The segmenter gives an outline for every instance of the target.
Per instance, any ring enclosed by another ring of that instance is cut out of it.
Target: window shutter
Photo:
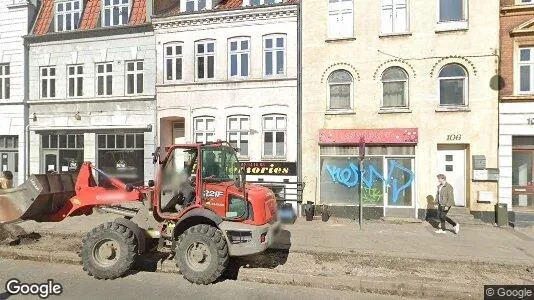
[[[407,30],[407,9],[406,0],[394,0],[394,32],[406,32]]]
[[[381,15],[381,29],[382,33],[392,33],[393,31],[393,0],[382,0]]]

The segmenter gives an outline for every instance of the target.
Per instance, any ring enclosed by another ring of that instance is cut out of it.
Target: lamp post
[[[365,141],[364,136],[360,137],[359,146],[359,197],[359,224],[360,230],[362,229],[363,209],[363,161],[365,157]]]

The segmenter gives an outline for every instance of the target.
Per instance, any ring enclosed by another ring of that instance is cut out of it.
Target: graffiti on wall
[[[391,199],[394,204],[398,204],[401,193],[410,187],[413,183],[415,175],[413,171],[407,168],[395,160],[389,160],[388,167],[388,174],[386,178],[380,170],[371,163],[362,171],[362,199],[364,203],[377,203],[382,196],[382,190],[374,187],[374,181],[382,181],[387,185],[391,187]],[[360,174],[358,165],[351,162],[348,166],[341,168],[337,166],[327,165],[325,166],[333,181],[350,188],[357,187],[360,183]]]

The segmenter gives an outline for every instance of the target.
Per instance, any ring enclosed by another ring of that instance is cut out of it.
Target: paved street
[[[109,281],[102,281],[96,280],[86,275],[79,266],[6,260],[0,260],[0,281],[2,285],[0,292],[0,299],[37,299],[37,297],[25,296],[27,297],[12,296],[5,293],[4,283],[11,278],[15,278],[27,283],[40,283],[52,279],[63,286],[64,292],[59,298],[72,299],[177,299],[321,299],[400,299],[399,297],[364,294],[345,291],[339,291],[302,287],[287,286],[235,281],[226,281],[208,286],[197,286],[191,284],[176,274],[150,273],[142,272],[120,279]]]

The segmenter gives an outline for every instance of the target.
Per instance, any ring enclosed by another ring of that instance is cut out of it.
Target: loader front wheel
[[[229,256],[227,243],[220,230],[212,226],[205,224],[199,224],[191,227],[184,232],[178,239],[175,258],[177,262],[177,265],[185,279],[196,284],[209,284],[215,282],[221,275],[228,266]]]
[[[89,275],[99,279],[114,279],[122,276],[131,269],[135,262],[138,254],[137,253],[138,242],[134,233],[124,225],[113,222],[107,222],[96,227],[83,238],[81,255],[83,264],[83,268]]]

